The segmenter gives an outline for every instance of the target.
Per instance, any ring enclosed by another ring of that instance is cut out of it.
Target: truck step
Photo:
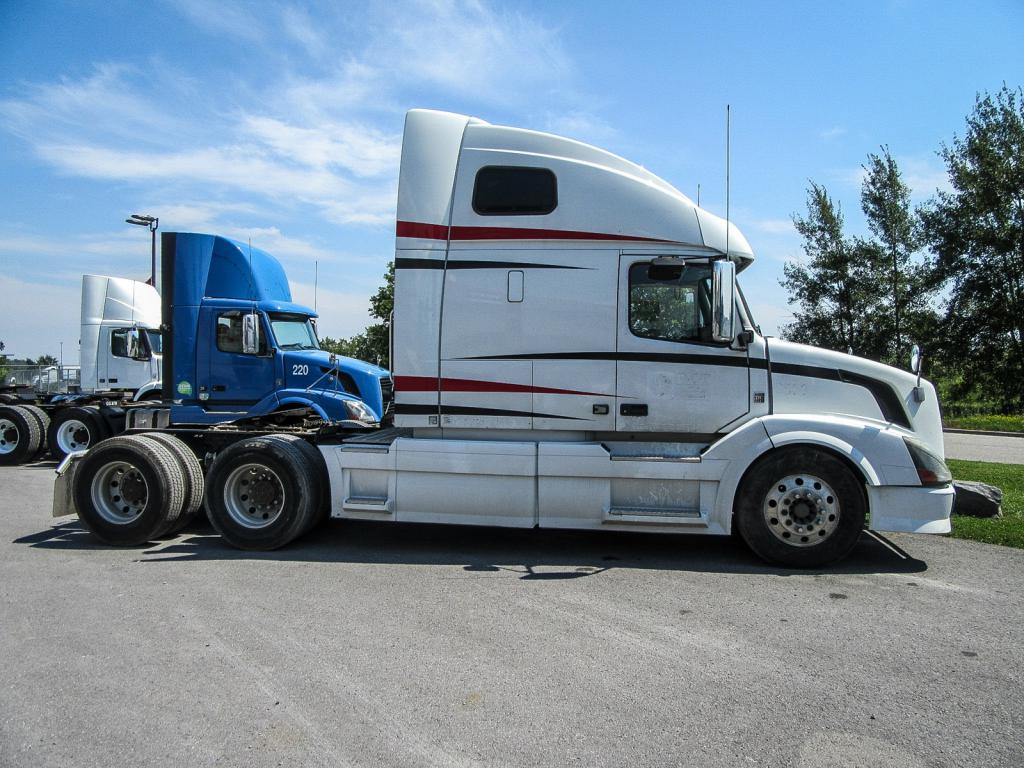
[[[641,506],[612,506],[607,509],[605,515],[605,522],[664,524],[673,524],[706,526],[707,522],[701,515],[699,509],[691,508],[647,507]]]
[[[350,496],[344,500],[343,505],[344,509],[354,511],[377,512],[388,514],[392,512],[392,505],[390,499],[386,497],[356,496]]]

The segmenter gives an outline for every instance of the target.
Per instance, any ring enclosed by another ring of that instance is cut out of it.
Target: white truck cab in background
[[[134,400],[160,396],[161,387],[161,336],[160,332],[161,312],[160,296],[154,287],[147,283],[123,278],[86,274],[82,278],[80,349],[81,371],[81,388],[84,393],[105,392],[129,392]]]
[[[938,404],[933,386],[906,372],[863,359],[762,336],[734,279],[755,257],[742,233],[648,171],[600,149],[545,133],[498,126],[461,115],[415,109],[406,118],[398,196],[393,354],[397,431],[321,446],[330,473],[334,516],[401,521],[728,534],[735,524],[754,550],[771,561],[811,566],[840,558],[854,546],[868,514],[874,530],[948,533],[953,493],[944,457]]]

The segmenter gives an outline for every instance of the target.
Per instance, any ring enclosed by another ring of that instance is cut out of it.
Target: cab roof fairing
[[[673,186],[641,166],[602,149],[575,140],[538,131],[494,125],[466,116],[414,109],[407,114],[403,143],[398,205],[398,221],[441,226],[533,228],[551,232],[541,239],[558,240],[558,231],[594,232],[625,240],[631,237],[663,243],[706,247],[724,256],[726,251],[726,224],[724,219],[701,208]],[[558,206],[550,215],[482,216],[472,210],[471,195],[476,170],[486,165],[514,165],[552,168],[558,178]],[[747,240],[733,223],[728,224],[728,254],[743,270],[755,257]],[[436,241],[426,247],[445,247]]]

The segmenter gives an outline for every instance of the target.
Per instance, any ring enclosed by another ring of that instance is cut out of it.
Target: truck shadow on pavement
[[[853,552],[840,563],[819,569],[791,570],[761,562],[737,537],[640,534],[610,531],[575,531],[532,529],[507,529],[333,520],[281,550],[269,552],[244,552],[227,547],[205,521],[177,535],[142,546],[118,550],[101,544],[75,519],[18,539],[13,542],[41,549],[123,552],[125,557],[145,563],[165,564],[193,560],[236,560],[327,563],[461,566],[464,574],[518,574],[523,580],[549,580],[586,578],[619,568],[741,574],[801,575],[820,573],[834,574],[921,573],[929,567],[880,534],[865,530]]]

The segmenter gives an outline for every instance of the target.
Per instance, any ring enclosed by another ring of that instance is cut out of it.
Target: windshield
[[[277,313],[269,313],[271,326],[279,348],[284,350],[305,349],[319,349],[319,343],[310,317],[304,315]]]

